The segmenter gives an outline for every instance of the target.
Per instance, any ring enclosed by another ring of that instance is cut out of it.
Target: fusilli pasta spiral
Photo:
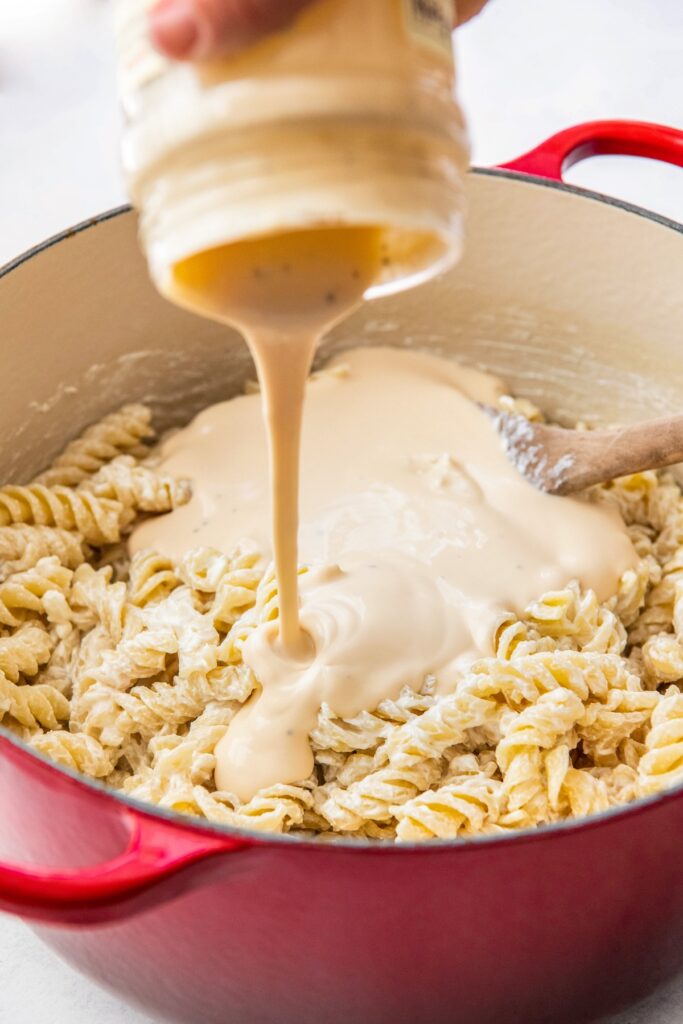
[[[60,722],[66,721],[69,716],[69,701],[55,688],[47,684],[20,684],[11,682],[5,675],[0,674],[0,721],[5,714],[9,715],[26,728],[34,730],[40,727],[47,729],[56,729]]]
[[[77,531],[87,543],[97,546],[120,540],[123,510],[120,502],[98,497],[92,493],[76,491],[59,485],[51,487],[36,483],[24,486],[6,486],[0,489],[0,527],[12,524],[27,524],[56,527],[68,531]]]
[[[105,464],[124,452],[143,459],[150,450],[143,442],[153,437],[154,432],[151,426],[151,412],[145,405],[129,404],[105,417],[100,421],[86,429],[82,435],[68,444],[49,469],[39,475],[33,482],[50,486],[61,485],[73,487],[87,477],[97,472]]]
[[[0,580],[5,579],[13,573],[31,568],[43,557],[56,556],[61,564],[70,569],[74,569],[85,561],[87,550],[78,534],[54,527],[18,524],[10,526],[0,527]]]
[[[105,778],[112,773],[116,757],[113,753],[105,748],[93,737],[78,733],[73,733],[63,730],[52,730],[37,734],[31,738],[31,747],[62,765],[95,778]]]

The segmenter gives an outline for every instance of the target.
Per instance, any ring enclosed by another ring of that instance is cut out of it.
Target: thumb
[[[204,59],[240,50],[267,34],[283,27],[291,21],[299,11],[308,5],[312,0],[160,0],[152,8],[149,14],[150,35],[156,48],[167,57],[180,60]]]

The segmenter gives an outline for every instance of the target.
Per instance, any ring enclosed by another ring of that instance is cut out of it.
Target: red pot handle
[[[239,850],[253,845],[246,841],[230,837],[220,837],[189,830],[137,812],[122,806],[120,813],[130,835],[126,848],[120,855],[99,865],[69,870],[42,869],[0,862],[0,910],[17,914],[24,918],[57,924],[98,923],[127,916],[151,905],[172,898],[189,888],[188,867],[218,855]]]
[[[500,165],[499,169],[505,169],[554,180],[562,180],[563,172],[579,161],[595,155],[613,154],[647,157],[683,167],[683,131],[673,128],[651,123],[620,120],[606,120],[582,123],[559,132],[518,158]]]

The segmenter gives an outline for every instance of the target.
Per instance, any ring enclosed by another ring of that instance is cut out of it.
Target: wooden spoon
[[[647,421],[616,429],[584,431],[569,429],[532,422],[519,415],[506,413],[488,406],[484,408],[494,423],[509,459],[526,478],[539,489],[554,494],[570,494],[595,484],[607,482],[617,477],[645,470],[661,468],[683,461],[683,415]]]

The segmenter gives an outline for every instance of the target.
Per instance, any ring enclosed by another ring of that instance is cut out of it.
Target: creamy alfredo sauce
[[[176,265],[171,297],[201,313],[229,322],[242,332],[254,357],[262,393],[262,408],[268,442],[272,539],[279,595],[279,636],[273,646],[286,657],[303,657],[312,650],[308,635],[300,628],[297,587],[297,536],[300,439],[305,383],[317,343],[326,331],[358,305],[364,293],[377,277],[382,248],[379,231],[371,228],[347,228],[288,233],[256,239],[207,251]]]
[[[228,249],[203,256],[178,268],[176,298],[240,326],[254,355],[263,391],[210,407],[164,445],[162,470],[193,479],[191,503],[139,527],[131,540],[133,551],[151,547],[178,558],[194,547],[208,545],[226,551],[246,540],[274,553],[280,602],[280,620],[261,624],[246,641],[243,656],[263,688],[237,714],[217,749],[216,785],[246,800],[265,785],[298,781],[310,775],[314,761],[308,738],[323,702],[340,716],[351,717],[433,674],[447,691],[473,657],[492,653],[491,637],[506,611],[520,612],[539,595],[577,578],[604,598],[614,591],[621,573],[636,562],[633,549],[617,514],[575,499],[552,497],[533,489],[507,461],[495,431],[475,402],[493,402],[503,389],[498,380],[429,355],[391,349],[357,349],[332,362],[331,371],[308,383],[301,450],[301,513],[297,543],[299,445],[304,384],[316,342],[322,333],[360,300],[382,255],[375,232],[361,231],[311,233],[241,246],[236,260]],[[310,568],[297,580],[297,563]],[[262,398],[267,440],[260,424]]]

